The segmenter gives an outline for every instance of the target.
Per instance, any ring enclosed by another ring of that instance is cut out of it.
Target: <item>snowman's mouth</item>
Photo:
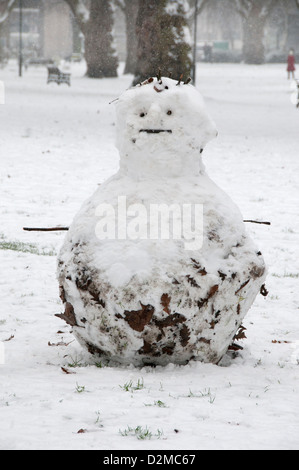
[[[142,129],[138,132],[143,132],[151,134],[157,134],[165,132],[168,133],[172,133],[172,130],[166,129]]]

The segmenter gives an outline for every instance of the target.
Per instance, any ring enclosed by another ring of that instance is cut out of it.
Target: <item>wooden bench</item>
[[[70,87],[71,83],[71,74],[69,73],[65,73],[60,71],[58,67],[52,66],[48,66],[48,75],[47,84],[54,82],[58,84],[59,85],[63,83],[67,83]]]

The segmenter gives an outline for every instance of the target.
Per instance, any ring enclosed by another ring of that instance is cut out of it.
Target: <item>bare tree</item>
[[[87,65],[87,76],[92,78],[117,77],[118,56],[113,46],[113,36],[112,31],[114,19],[113,18],[113,11],[111,1],[107,0],[90,0],[88,3],[83,0],[63,0],[70,6],[78,25],[85,38],[85,57]]]
[[[126,33],[127,53],[126,62],[124,71],[124,75],[129,73],[134,74],[136,65],[137,53],[136,23],[138,10],[139,0],[114,0],[116,5],[122,10],[125,16],[126,24]]]
[[[3,33],[5,34],[6,23],[10,13],[14,7],[16,2],[16,0],[0,0],[0,37]],[[8,52],[5,47],[3,49],[2,45],[0,41],[0,64],[8,58]]]
[[[0,24],[4,23],[7,19],[11,11],[14,7],[16,2],[16,0],[0,0]]]
[[[212,0],[188,0],[188,1],[190,5],[191,9],[190,11],[191,15],[194,15],[195,9],[196,9],[199,15],[208,4]]]
[[[191,40],[187,20],[189,6],[187,0],[139,0],[139,7],[137,19],[137,36],[138,40],[137,53],[137,61],[134,82],[135,84],[157,73],[159,69],[165,74],[171,74],[173,78],[177,79],[183,74],[186,79],[191,75],[192,62],[191,51]]]
[[[252,64],[260,64],[264,63],[265,57],[265,52],[263,40],[264,40],[264,30],[267,19],[272,10],[279,4],[281,0],[233,0],[237,12],[241,15],[243,26],[243,54],[245,63]],[[294,1],[299,4],[299,0]]]

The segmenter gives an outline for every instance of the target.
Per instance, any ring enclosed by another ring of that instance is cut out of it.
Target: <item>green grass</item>
[[[285,273],[281,275],[276,273],[273,273],[272,275],[273,277],[282,278],[292,278],[296,279],[299,278],[299,273]]]
[[[83,393],[85,390],[85,386],[82,386],[77,383],[76,386],[76,392],[79,393]]]
[[[80,358],[77,358],[73,359],[70,355],[70,358],[72,362],[68,362],[67,366],[72,368],[81,367],[85,367],[89,364],[85,363],[87,362],[83,363]]]
[[[95,423],[95,424],[101,428],[103,427],[101,416],[101,412],[99,411],[96,412],[97,417]]]
[[[105,367],[105,363],[104,365],[101,361],[97,361],[90,363],[84,361],[83,362],[81,358],[74,358],[71,356],[69,356],[71,361],[67,363],[67,366],[71,368],[76,368],[85,367],[94,366],[98,368],[102,368]]]
[[[216,396],[214,395],[212,395],[210,388],[208,389],[204,389],[204,391],[200,391],[197,393],[193,393],[189,388],[189,394],[186,396],[189,398],[203,398],[205,397],[209,399],[209,403],[214,403]]]
[[[3,236],[1,236],[0,246],[0,250],[7,250],[19,252],[24,253],[29,253],[41,256],[55,256],[58,254],[53,250],[46,250],[44,249],[40,250],[35,244],[19,242],[20,241],[7,241],[3,240]]]
[[[123,385],[122,387],[120,384],[120,387],[123,391],[132,392],[139,390],[142,390],[144,387],[144,383],[143,379],[138,379],[138,380],[136,384],[137,385],[133,385],[133,381],[131,380]]]
[[[162,408],[166,408],[168,407],[163,401],[159,400],[156,401],[155,400],[153,404],[149,403],[150,404],[146,403],[145,402],[145,406],[156,406]]]
[[[125,430],[121,430],[119,431],[121,435],[126,437],[129,436],[133,436],[140,440],[152,439],[152,437],[159,439],[162,437],[163,433],[164,432],[158,429],[154,435],[147,427],[138,426],[135,428],[131,428],[129,425]]]

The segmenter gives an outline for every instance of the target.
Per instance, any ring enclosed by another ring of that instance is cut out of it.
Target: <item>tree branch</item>
[[[0,24],[6,21],[11,11],[14,7],[16,2],[16,0],[4,0],[6,1],[1,0],[0,3]],[[3,4],[4,8],[2,6]]]
[[[259,9],[258,17],[262,20],[265,20],[269,14],[273,9],[275,7],[281,3],[281,0],[263,0],[263,3],[259,0],[233,0],[237,12],[245,19],[247,19],[250,13],[254,7]],[[295,0],[295,1],[299,9],[299,0]]]
[[[89,21],[90,14],[89,10],[84,3],[84,1],[80,0],[64,0],[69,6],[74,15],[75,18],[81,31],[84,33],[86,29],[87,25]]]
[[[197,11],[198,15],[202,12],[207,5],[209,0],[199,0],[197,4]],[[194,1],[192,4],[192,7],[190,7],[190,11],[188,15],[188,18],[190,18],[194,16],[195,12],[195,3],[193,7],[193,5]]]
[[[235,3],[236,11],[245,19],[247,19],[248,13],[250,10],[252,6],[251,2],[246,0],[233,0],[234,5]]]
[[[116,6],[120,8],[124,13],[125,10],[125,1],[123,0],[113,0]]]
[[[263,19],[266,19],[271,12],[275,7],[281,3],[281,0],[271,0],[265,5],[264,5],[261,11],[260,17]]]

